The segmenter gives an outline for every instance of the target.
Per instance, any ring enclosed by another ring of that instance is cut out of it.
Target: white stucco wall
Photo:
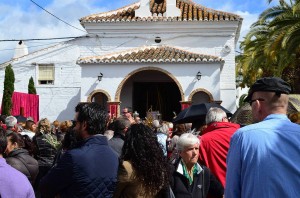
[[[16,78],[15,87],[15,91],[27,93],[27,87],[30,76],[34,78],[38,95],[40,95],[40,118],[47,117],[52,121],[56,119],[63,120],[73,118],[75,105],[79,102],[86,102],[89,94],[96,89],[101,89],[106,90],[114,102],[116,90],[123,79],[126,76],[131,72],[142,67],[159,67],[169,72],[178,80],[182,87],[184,94],[184,99],[188,100],[189,95],[194,89],[201,88],[208,90],[213,96],[215,100],[223,100],[222,105],[234,113],[236,106],[235,67],[235,33],[238,27],[238,22],[235,21],[231,22],[226,22],[178,22],[174,23],[170,22],[148,23],[149,22],[127,23],[114,23],[88,24],[90,35],[86,37],[75,39],[71,41],[62,43],[54,47],[48,48],[15,60],[12,63]],[[80,66],[76,64],[77,59],[82,57],[103,55],[126,51],[143,46],[152,45],[158,45],[153,41],[157,36],[161,37],[162,41],[159,45],[166,45],[179,48],[190,52],[221,57],[225,60],[224,65],[207,63],[195,64],[131,64],[115,65],[111,64],[103,65],[100,64],[90,65],[85,64]],[[49,64],[55,65],[55,81],[54,85],[38,85],[38,72],[37,64]],[[3,93],[4,68],[0,68],[0,91]],[[199,82],[194,78],[199,70],[203,74],[202,78]],[[102,81],[98,82],[97,77],[100,72],[104,74]]]
[[[25,57],[17,59],[12,63],[15,76],[15,91],[26,93],[28,92],[28,83],[31,76],[34,78],[36,90],[39,97],[39,112],[40,118],[47,117],[50,121],[59,120],[73,119],[74,115],[74,106],[80,101],[81,71],[80,66],[76,65],[76,61],[79,56],[79,49],[75,43],[70,42],[31,54]],[[38,64],[54,64],[55,70],[55,79],[53,85],[38,85]],[[1,94],[3,91],[3,84],[5,71],[3,67],[0,72]]]

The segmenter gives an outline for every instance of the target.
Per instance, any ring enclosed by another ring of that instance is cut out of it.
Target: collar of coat
[[[176,172],[180,173],[178,174],[184,175],[183,167],[181,163],[180,162],[182,160],[180,160],[176,170]],[[197,174],[200,174],[203,169],[202,168],[202,167],[197,163],[194,165],[197,171]]]

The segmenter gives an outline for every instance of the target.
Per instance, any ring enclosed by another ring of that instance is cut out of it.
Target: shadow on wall
[[[74,118],[75,113],[75,109],[76,105],[80,102],[80,88],[78,92],[74,97],[71,98],[71,99],[68,103],[65,109],[61,111],[57,118],[57,120],[63,121],[64,120],[73,120]]]

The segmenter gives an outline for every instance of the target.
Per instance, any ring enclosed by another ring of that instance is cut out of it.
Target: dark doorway
[[[179,101],[181,100],[181,96],[176,83],[172,82],[134,82],[133,85],[133,110],[138,111],[142,119],[146,118],[146,113],[151,107],[153,111],[159,111],[162,116],[162,120],[168,121],[172,121],[174,116],[173,112],[180,112],[181,106]]]
[[[108,99],[106,95],[102,93],[97,93],[93,95],[92,98],[91,102],[95,102],[99,104],[106,110],[107,110],[107,103]]]

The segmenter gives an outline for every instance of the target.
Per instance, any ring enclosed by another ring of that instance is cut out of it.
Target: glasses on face
[[[122,112],[123,114],[127,114],[129,112]]]
[[[265,101],[265,99],[261,98],[255,98],[257,99],[253,99],[249,101],[250,106],[253,105],[251,104],[257,100],[260,101]]]

